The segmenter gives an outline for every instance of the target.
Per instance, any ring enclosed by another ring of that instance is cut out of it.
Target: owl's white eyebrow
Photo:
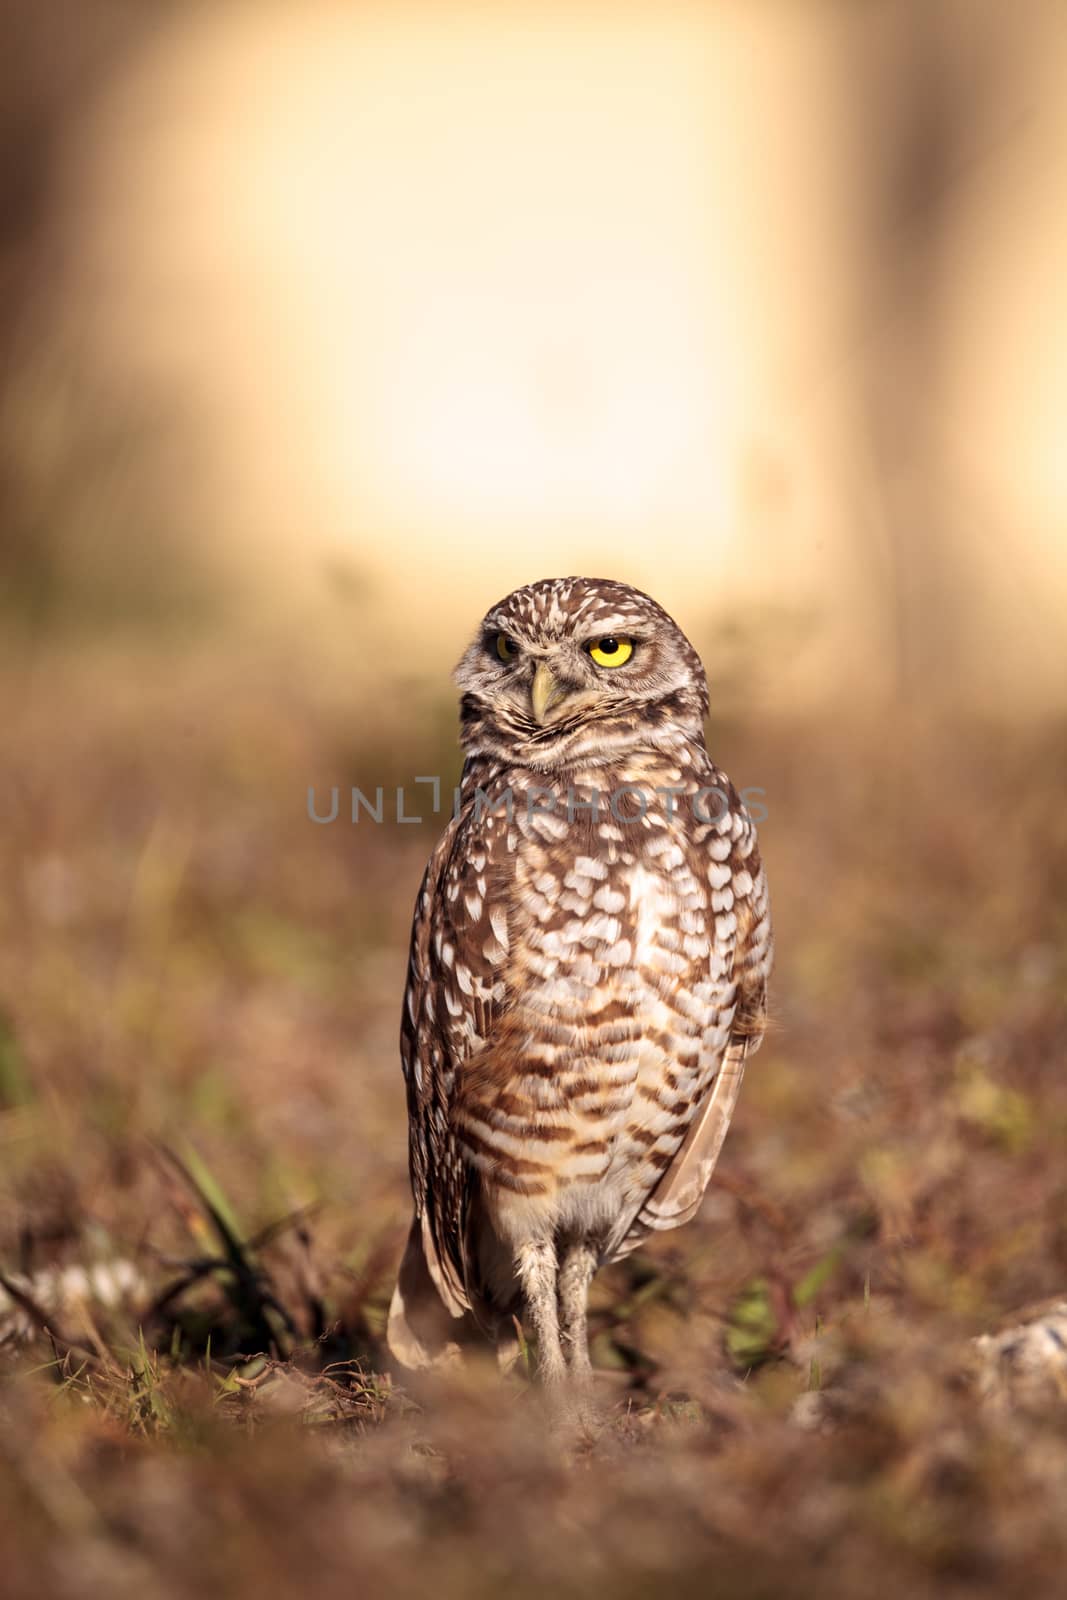
[[[609,619],[604,622],[598,622],[588,635],[589,639],[594,641],[605,636],[616,634],[620,634],[635,643],[642,642],[647,638],[632,622],[624,620]]]

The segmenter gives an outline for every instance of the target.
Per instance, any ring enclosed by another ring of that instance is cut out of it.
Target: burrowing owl
[[[772,943],[767,886],[751,821],[732,785],[707,754],[702,723],[709,703],[703,664],[675,621],[648,596],[620,582],[571,577],[521,587],[490,610],[456,670],[466,759],[456,813],[429,861],[415,912],[401,1040],[408,1099],[415,1215],[389,1318],[389,1344],[401,1363],[417,1367],[438,1360],[473,1325],[500,1339],[523,1312],[536,1338],[539,1373],[548,1385],[589,1377],[585,1297],[595,1270],[631,1251],[649,1231],[676,1227],[694,1216],[715,1165],[737,1097],[746,1056],[761,1040]]]

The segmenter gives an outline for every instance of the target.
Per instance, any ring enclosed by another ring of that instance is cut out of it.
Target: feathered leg
[[[566,1366],[561,1347],[557,1298],[557,1281],[558,1265],[555,1247],[551,1240],[530,1241],[518,1248],[515,1260],[516,1271],[538,1343],[538,1372],[542,1382],[551,1387],[556,1387],[566,1380]]]
[[[579,1240],[569,1244],[565,1250],[558,1282],[558,1292],[564,1354],[572,1374],[584,1386],[590,1382],[592,1374],[588,1348],[587,1323],[587,1303],[589,1286],[597,1266],[597,1253],[587,1242]]]

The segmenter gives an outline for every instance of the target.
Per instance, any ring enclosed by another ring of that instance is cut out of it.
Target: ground
[[[898,710],[880,716],[713,717],[711,748],[739,786],[765,788],[763,835],[780,947],[769,1037],[750,1071],[714,1185],[698,1220],[597,1278],[592,1325],[604,1430],[579,1448],[544,1426],[533,1388],[478,1364],[437,1390],[406,1389],[382,1347],[383,1318],[408,1218],[405,1113],[396,1042],[411,906],[440,818],[398,823],[394,786],[405,785],[408,815],[429,810],[417,774],[455,779],[454,708],[411,683],[373,697],[251,639],[223,650],[209,640],[9,651],[1,670],[0,962],[0,1544],[7,1596],[376,1595],[729,1595],[1058,1593],[1067,1552],[1067,1404],[1054,1381],[1015,1393],[983,1378],[975,1339],[1067,1289],[1067,729]],[[383,822],[349,820],[350,786],[384,790]],[[341,790],[335,823],[309,819],[307,789],[325,815],[332,785]]]

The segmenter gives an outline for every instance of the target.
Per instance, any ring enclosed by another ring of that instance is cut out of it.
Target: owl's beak
[[[566,690],[555,677],[546,663],[542,660],[537,666],[531,690],[531,705],[535,719],[541,726],[545,724],[547,713],[566,696]]]

